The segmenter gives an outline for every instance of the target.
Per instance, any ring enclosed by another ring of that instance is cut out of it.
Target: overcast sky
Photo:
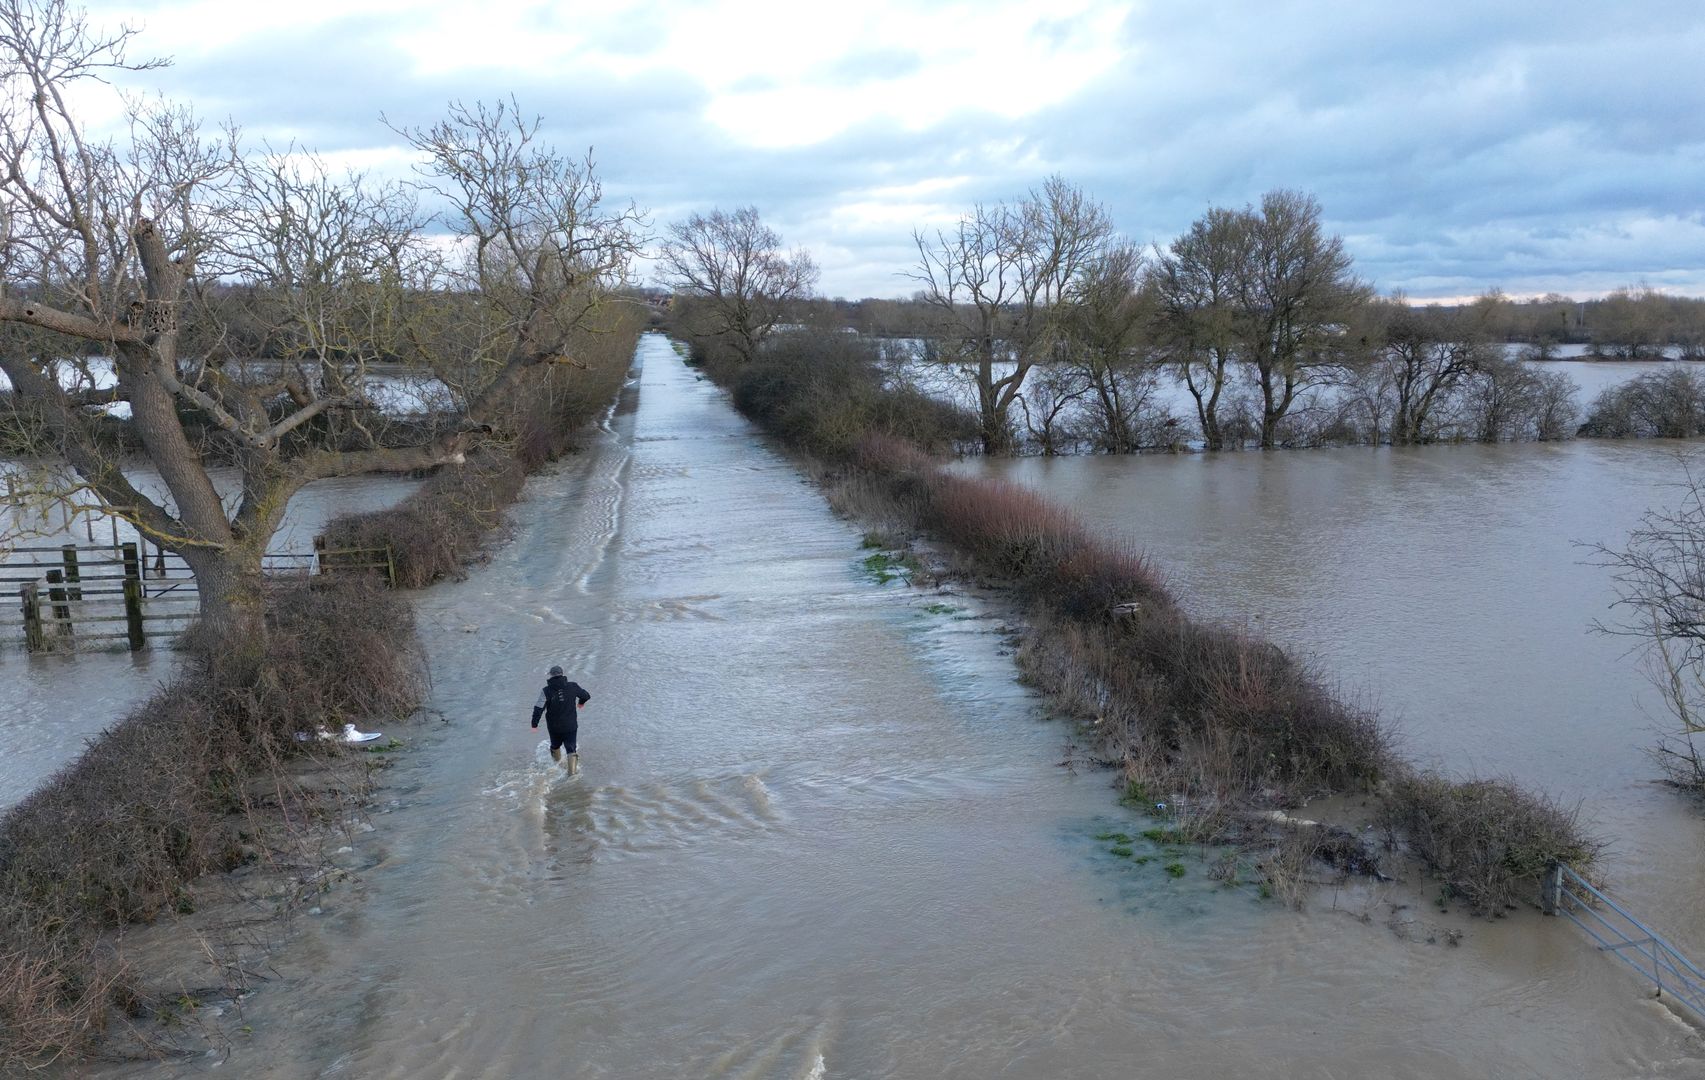
[[[89,7],[93,21],[143,27],[132,54],[170,55],[174,67],[146,75],[144,83],[276,142],[294,140],[383,172],[405,170],[408,159],[379,119],[428,124],[449,100],[516,95],[565,149],[593,147],[608,195],[636,201],[660,226],[696,210],[752,204],[788,240],[814,252],[828,296],[908,295],[912,230],[948,223],[974,203],[1013,199],[1056,171],[1108,205],[1120,230],[1138,241],[1169,241],[1211,205],[1245,205],[1276,186],[1313,192],[1367,279],[1418,298],[1467,296],[1496,285],[1517,296],[1556,291],[1583,297],[1637,282],[1705,296],[1705,4],[1697,0],[1432,0],[1426,3],[1222,0],[1152,2],[743,3],[306,0],[260,4],[215,0],[102,2]]]

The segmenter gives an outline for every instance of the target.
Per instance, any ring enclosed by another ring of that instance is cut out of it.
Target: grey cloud
[[[788,239],[823,248],[827,291],[855,295],[908,293],[909,226],[851,223],[832,212],[878,188],[963,178],[936,198],[953,208],[1016,196],[1056,170],[1107,202],[1123,230],[1138,240],[1169,240],[1211,205],[1241,205],[1280,185],[1314,192],[1369,279],[1419,296],[1470,293],[1495,284],[1517,291],[1598,291],[1638,279],[1705,294],[1705,237],[1697,180],[1705,169],[1705,84],[1696,71],[1705,49],[1705,12],[1692,2],[1657,0],[1635,8],[1597,3],[1328,4],[1286,0],[1271,3],[1135,6],[1120,30],[1129,56],[1069,101],[1016,121],[970,107],[920,131],[872,121],[805,149],[745,148],[703,120],[708,94],[693,72],[655,69],[625,79],[593,78],[567,65],[547,78],[519,78],[501,66],[424,79],[391,43],[391,20],[347,18],[322,31],[274,34],[266,41],[163,73],[156,85],[260,132],[295,130],[325,150],[392,142],[376,118],[428,123],[450,98],[489,98],[515,91],[525,108],[545,115],[547,134],[569,149],[594,145],[609,194],[651,207],[661,221],[709,206],[755,204]],[[923,60],[898,47],[851,54],[814,76],[829,86],[909,75]],[[639,58],[660,30],[641,16],[595,28],[598,41]],[[990,73],[990,97],[1024,93],[1022,73]],[[1042,32],[1069,39],[1079,28],[1063,23]]]
[[[306,143],[324,151],[393,141],[378,123],[379,114],[406,116],[415,111],[419,87],[399,73],[408,71],[411,61],[386,40],[395,30],[390,20],[356,16],[319,29],[280,32],[260,41],[154,74],[156,83],[169,95],[192,101],[203,115],[230,116],[246,129],[266,135],[288,130],[304,131]]]

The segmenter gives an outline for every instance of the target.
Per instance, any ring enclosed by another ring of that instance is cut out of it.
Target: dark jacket
[[[561,675],[551,676],[541,693],[533,709],[531,726],[537,728],[542,715],[550,725],[560,725],[577,720],[577,706],[589,702],[590,696],[585,689]]]

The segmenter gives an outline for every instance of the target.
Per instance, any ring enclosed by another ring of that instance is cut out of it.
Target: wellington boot
[[[566,755],[565,768],[570,775],[576,775],[579,771],[579,757],[578,753],[570,753]]]
[[[559,763],[563,761],[563,753],[561,747],[553,747],[550,751],[553,760]]]

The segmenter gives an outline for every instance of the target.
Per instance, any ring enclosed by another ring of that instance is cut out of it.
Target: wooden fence
[[[133,651],[144,648],[151,634],[181,631],[198,612],[199,597],[194,576],[180,555],[142,543],[103,546],[67,544],[55,547],[0,547],[0,587],[18,597],[17,622],[0,618],[0,625],[18,627],[24,646],[31,651],[109,648],[121,643]],[[327,547],[323,537],[315,537],[313,554],[268,554],[263,557],[263,572],[271,576],[302,576],[336,574],[372,574],[395,586],[395,565],[390,549],[336,549]]]

